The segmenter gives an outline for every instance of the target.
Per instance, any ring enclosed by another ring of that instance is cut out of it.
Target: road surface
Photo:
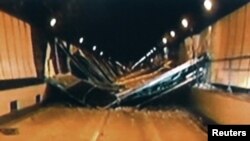
[[[148,111],[144,110],[140,111],[128,108],[122,109],[102,110],[79,108],[53,107],[49,107],[47,108],[43,108],[34,114],[6,125],[2,125],[1,128],[9,129],[8,128],[16,129],[16,134],[12,135],[7,135],[3,133],[0,133],[0,141],[168,141],[207,141],[207,136],[206,132],[202,130],[200,122],[194,118],[188,113],[184,111],[178,110],[152,111]]]

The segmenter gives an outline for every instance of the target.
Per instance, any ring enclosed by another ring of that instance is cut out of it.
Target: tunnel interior
[[[208,136],[208,125],[239,124],[250,124],[250,105],[249,100],[250,84],[250,4],[248,0],[217,1],[209,0],[200,1],[196,0],[187,0],[180,4],[169,0],[166,4],[160,0],[158,2],[145,2],[139,7],[138,3],[122,2],[91,2],[87,0],[81,3],[77,0],[58,2],[21,0],[17,2],[3,0],[0,5],[0,140],[12,141],[69,140],[103,141],[132,140],[138,141],[153,140],[167,140],[176,141],[189,140],[206,141]],[[158,14],[166,10],[158,9],[155,13],[150,11],[151,7],[162,8],[164,4],[176,14]],[[153,20],[158,20],[163,18],[171,18],[162,23],[158,22],[159,26],[155,26]],[[188,8],[183,5],[196,2]],[[139,38],[142,34],[147,34],[147,36]],[[110,6],[117,6],[112,11]],[[171,8],[171,5],[176,7],[175,11]],[[150,42],[145,40],[154,40],[154,43]],[[64,24],[62,20],[69,20]],[[146,56],[139,57],[146,52]],[[78,22],[72,21],[79,18]],[[147,22],[146,26],[141,22]],[[161,24],[167,24],[164,28]],[[73,14],[68,16],[67,12]],[[97,45],[93,42],[95,38]],[[82,33],[86,33],[83,38]],[[103,35],[108,33],[113,35]]]

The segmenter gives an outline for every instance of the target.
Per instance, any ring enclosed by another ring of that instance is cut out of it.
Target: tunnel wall
[[[42,102],[44,98],[46,91],[46,84],[37,84],[39,85],[34,85],[21,88],[12,89],[4,90],[0,90],[0,117],[9,113],[18,111],[33,106]],[[17,103],[17,109],[13,111],[11,111],[11,102],[13,102],[16,101]]]
[[[212,26],[211,43],[210,50],[209,48],[212,59],[216,60],[212,64],[212,73],[210,81],[214,83],[229,84],[241,87],[250,88],[250,58],[240,59],[236,59],[232,61],[216,61],[220,59],[240,57],[250,55],[250,3],[246,4],[246,5],[235,11],[231,14],[225,17],[216,23]]]
[[[16,18],[5,13],[0,11],[0,50],[1,48],[0,55],[0,80],[13,79],[28,78],[35,77],[37,76],[34,61],[33,50],[32,46],[31,29],[29,25],[29,24],[17,19]]]
[[[211,57],[212,61],[210,73],[208,81],[212,83],[216,83],[246,88],[250,88],[250,3],[247,4],[221,19],[214,24],[210,26],[205,29],[200,33],[186,38],[181,45],[179,53],[179,62],[180,64],[192,58],[197,57],[203,53],[208,52]]]
[[[206,28],[200,33],[187,38],[183,44],[183,47],[181,53],[185,55],[183,60],[187,60],[193,57],[198,56],[204,52],[208,52],[212,60],[208,82],[228,85],[232,85],[237,87],[250,88],[250,2],[242,7],[221,19],[214,24]],[[224,92],[216,90],[206,90],[199,88],[201,89],[193,89],[191,93],[191,102],[196,110],[219,124],[250,124],[250,111],[249,94],[240,94]]]
[[[209,118],[220,124],[250,124],[250,106],[249,99],[244,98],[244,95],[238,96],[233,95],[229,93],[220,92],[216,91],[205,90],[197,89],[193,89],[192,92],[192,103],[195,105],[196,109]]]
[[[28,108],[40,103],[43,101],[46,91],[47,86],[44,81],[38,78],[36,66],[35,59],[38,55],[34,55],[34,51],[38,51],[39,50],[34,50],[32,40],[31,29],[30,25],[4,12],[0,11],[0,117]]]

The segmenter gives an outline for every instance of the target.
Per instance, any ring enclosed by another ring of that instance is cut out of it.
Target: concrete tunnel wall
[[[26,23],[11,16],[5,13],[0,11],[0,50],[1,48],[0,57],[0,80],[12,79],[16,79],[32,77],[36,77],[36,68],[35,68],[33,52],[31,34],[31,30],[30,26]]]
[[[209,52],[213,60],[244,56],[250,55],[250,2],[244,6],[225,17],[220,20],[210,27],[206,29],[200,34],[201,40],[205,40],[204,37],[208,37],[208,43],[205,50]],[[226,92],[212,90],[193,89],[191,95],[193,104],[197,110],[209,118],[220,124],[250,124],[250,107],[249,94],[233,94]],[[250,58],[246,59],[242,59],[236,60],[231,62],[231,76],[228,75],[230,70],[228,61],[223,61],[212,63],[211,73],[209,82],[228,85],[230,80],[230,84],[236,86],[250,89]],[[207,34],[209,30],[211,30],[211,34]],[[206,36],[201,36],[205,34]],[[231,80],[228,78],[231,77]]]
[[[0,90],[0,117],[4,115],[8,114],[12,112],[11,109],[11,102],[17,101],[17,111],[20,110],[33,106],[36,104],[39,104],[44,99],[46,90],[46,84],[37,84],[39,85],[34,85],[21,88],[12,89],[6,90]],[[38,98],[39,96],[39,100],[38,102]]]
[[[236,96],[229,93],[224,92],[212,91],[207,90],[193,89],[191,96],[193,101],[193,104],[196,105],[196,110],[197,110],[209,118],[220,124],[250,124],[250,101],[249,96],[244,95],[249,98],[248,99],[244,98],[243,94],[242,97]]]
[[[205,29],[200,33],[186,38],[181,45],[179,53],[179,62],[182,63],[192,58],[200,55],[205,52],[208,52],[212,59],[213,60],[223,59],[237,57],[248,56],[250,57],[250,2],[237,10],[226,16],[218,21],[214,24],[210,26]],[[239,87],[250,88],[250,58],[247,58],[231,61],[231,68],[229,65],[229,61],[216,61],[212,62],[211,70],[211,74],[208,81],[214,83],[218,83],[228,85],[230,80],[230,84]]]
[[[15,80],[26,79],[30,78],[37,79],[37,74],[36,67],[34,59],[35,59],[33,49],[31,33],[31,29],[30,25],[12,16],[0,11],[0,81],[0,85],[6,81],[4,80],[12,81],[12,79],[15,84]],[[0,89],[0,117],[7,114],[11,113],[11,112],[33,106],[41,102],[45,94],[46,88],[46,84],[42,83],[40,84],[34,84],[27,86],[17,88],[13,88],[7,89],[6,88]],[[13,110],[13,103],[15,101]]]
[[[211,38],[211,46],[209,50],[211,54],[213,59],[219,59],[237,57],[250,55],[250,3],[249,3],[237,10],[231,14],[225,17],[213,25],[212,28],[213,28]],[[212,63],[212,73],[210,81],[216,83],[229,84],[229,80],[231,85],[237,86],[239,87],[250,88],[250,58],[245,59],[241,59],[237,60],[231,62],[231,69],[228,61],[225,61]],[[229,77],[229,73],[231,73],[230,75]]]

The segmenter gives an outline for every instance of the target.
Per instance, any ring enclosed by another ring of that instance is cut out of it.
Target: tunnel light
[[[163,44],[167,44],[167,38],[165,37],[163,38],[162,39]]]
[[[154,59],[152,58],[151,57],[150,62],[153,63]]]
[[[155,46],[153,49],[155,52],[157,50]]]
[[[146,56],[143,56],[142,58],[133,65],[131,69],[132,69],[132,70],[136,67],[142,62],[146,59]]]
[[[123,66],[119,61],[115,61],[115,62],[118,66],[123,67]]]
[[[173,31],[170,31],[170,35],[173,39],[176,35],[175,31],[171,30]]]
[[[213,4],[211,0],[205,0],[203,4],[205,8],[207,11],[211,11],[211,10],[213,6]]]
[[[148,52],[146,55],[148,58],[151,54],[151,52]]]
[[[203,71],[204,70],[201,66],[199,69],[199,71]]]
[[[104,54],[102,50],[100,53],[100,56],[104,56],[102,55]]]
[[[182,26],[185,28],[187,28],[189,24],[187,19],[185,18],[183,18],[181,22]]]
[[[96,51],[97,47],[95,44],[92,49],[94,51]]]
[[[212,28],[211,24],[208,28],[209,32],[213,31],[212,30]]]
[[[56,18],[52,18],[50,21],[50,26],[53,27],[54,27],[57,21]]]
[[[82,44],[84,40],[84,38],[82,37],[79,38],[79,43]]]
[[[168,48],[166,47],[164,47],[163,50],[166,55],[168,52]]]

